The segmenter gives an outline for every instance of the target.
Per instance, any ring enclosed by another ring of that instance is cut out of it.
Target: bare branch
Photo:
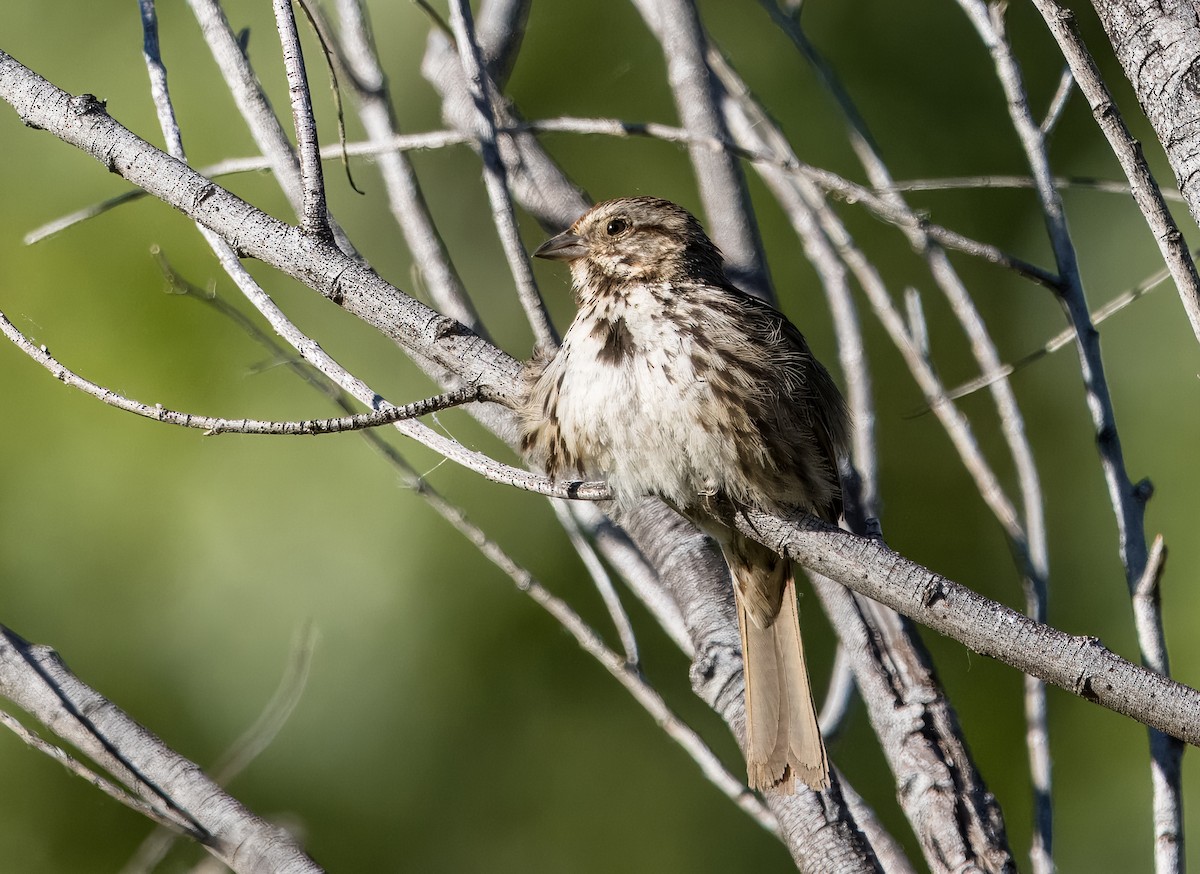
[[[1183,746],[1177,739],[1152,729],[1149,733],[1152,764],[1152,787],[1154,795],[1155,864],[1158,874],[1184,871],[1184,823],[1182,815],[1182,764]],[[1167,551],[1163,537],[1158,535],[1151,546],[1142,576],[1135,585],[1132,597],[1135,626],[1144,664],[1167,677],[1171,673],[1162,620],[1160,585],[1165,566]]]
[[[96,384],[76,374],[52,357],[44,346],[38,347],[24,335],[0,311],[0,332],[31,358],[53,374],[61,382],[86,393],[111,406],[140,416],[169,424],[202,430],[209,435],[232,433],[252,435],[316,435],[358,430],[392,424],[403,420],[417,418],[467,403],[483,400],[479,387],[469,386],[447,393],[401,406],[386,405],[372,412],[343,417],[295,421],[272,421],[218,418],[170,410],[159,404],[151,405],[133,400]]]
[[[390,211],[403,235],[435,307],[479,333],[483,328],[476,311],[466,292],[431,216],[412,164],[403,152],[406,146],[398,140],[415,140],[421,137],[399,137],[396,132],[396,122],[387,82],[379,62],[361,0],[337,0],[342,28],[342,40],[335,53],[351,72],[350,78],[358,98],[358,116],[370,139],[368,145],[376,147],[376,159],[387,193]],[[468,138],[459,132],[444,132],[460,143],[468,142]],[[353,146],[347,146],[345,154],[353,154]]]
[[[554,511],[586,569],[602,599],[621,640],[626,662],[633,669],[641,669],[636,636],[631,622],[612,581],[595,551],[584,535],[581,524],[575,519],[571,507],[555,500],[552,504]]]
[[[1040,129],[1044,137],[1049,137],[1058,123],[1068,103],[1075,84],[1074,76],[1069,64],[1063,69],[1058,86],[1052,98],[1046,115],[1040,125]]]
[[[1093,115],[1129,181],[1133,197],[1156,241],[1175,282],[1183,306],[1195,336],[1200,342],[1200,279],[1183,237],[1170,213],[1138,143],[1134,139],[1077,30],[1073,14],[1054,0],[1035,0],[1035,4],[1045,20],[1091,108]],[[1168,155],[1178,157],[1182,154],[1169,148]],[[1175,144],[1179,138],[1173,135],[1170,143]],[[1145,66],[1138,73],[1148,72]]]
[[[280,38],[298,147],[298,155],[302,188],[301,225],[307,232],[322,238],[332,238],[332,233],[328,219],[323,174],[318,151],[318,139],[304,61],[291,0],[273,0],[276,25]]]
[[[1183,2],[1141,3],[1128,0],[1094,0],[1093,6],[1145,114],[1157,134],[1194,221],[1200,221],[1200,132],[1195,123],[1195,103],[1190,72],[1200,52],[1200,24],[1192,4]],[[1059,29],[1071,27],[1069,14],[1047,3],[1039,3],[1039,10],[1049,10],[1058,23],[1048,21],[1057,39]],[[1107,109],[1115,113],[1115,106],[1109,103]]]
[[[535,281],[529,260],[521,241],[511,198],[504,163],[500,157],[490,80],[487,76],[474,35],[471,12],[466,0],[450,0],[451,18],[460,60],[476,110],[473,126],[483,161],[483,174],[495,224],[512,274],[516,283],[518,296],[538,345],[551,348],[557,345],[558,337],[551,323]]]
[[[148,818],[170,833],[179,832],[201,843],[210,836],[200,825],[171,807],[158,802],[147,802],[137,797],[122,787],[100,775],[60,747],[46,741],[6,712],[0,711],[0,724],[7,728],[29,747],[60,763],[67,770],[124,805]]]
[[[182,815],[205,833],[204,847],[236,872],[320,872],[320,868],[306,856],[287,833],[259,818],[202,773],[198,766],[174,752],[148,731],[73,675],[49,647],[31,645],[8,630],[0,627],[0,694],[13,701],[154,805],[165,804],[171,811]]]
[[[722,149],[708,149],[692,142],[689,152],[704,207],[708,233],[724,254],[726,271],[737,286],[766,300],[774,300],[774,295],[759,234],[742,171],[733,156]],[[714,85],[706,60],[706,40],[695,4],[690,0],[634,0],[634,4],[661,44],[667,67],[667,78],[683,128],[694,136],[728,141],[724,120],[718,108]]]
[[[751,511],[737,521],[740,531],[816,572],[822,574],[986,655],[1092,702],[1126,715],[1192,745],[1200,745],[1200,691],[1122,659],[1103,646],[1097,638],[1066,634],[985,597],[889,550],[882,542],[856,536],[806,516],[775,517]]]

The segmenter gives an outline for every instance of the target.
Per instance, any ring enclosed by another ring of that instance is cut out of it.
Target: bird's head
[[[598,204],[585,213],[566,231],[543,243],[533,254],[538,257],[569,262],[576,288],[583,290],[590,286],[624,282],[643,283],[702,281],[725,284],[721,253],[705,233],[698,220],[684,208],[664,199],[640,196],[611,200]]]

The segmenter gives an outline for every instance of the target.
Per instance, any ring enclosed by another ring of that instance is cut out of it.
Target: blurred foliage
[[[8,345],[0,345],[5,425],[0,435],[0,620],[30,639],[55,646],[76,672],[186,755],[208,764],[253,720],[282,673],[295,628],[312,618],[322,635],[308,691],[277,741],[230,788],[255,811],[300,822],[313,855],[332,871],[668,871],[789,870],[787,852],[737,812],[592,660],[444,523],[354,435],[305,439],[202,436],[128,416],[67,389]],[[20,328],[88,378],[142,400],[214,415],[299,419],[330,414],[328,404],[210,308],[166,293],[148,249],[158,243],[183,274],[243,306],[186,219],[147,199],[28,248],[20,240],[33,226],[126,188],[91,158],[0,113],[0,306]],[[897,178],[1023,172],[1022,158],[986,53],[955,4],[806,3],[806,26],[860,103]],[[1166,627],[1177,677],[1197,683],[1197,569],[1197,346],[1168,285],[1103,325],[1105,357],[1131,476],[1155,481],[1147,531],[1164,533],[1172,551],[1165,582]],[[1051,546],[1051,622],[1137,658],[1115,529],[1070,348],[1014,377],[1045,487]],[[996,599],[1019,605],[1019,583],[1003,539],[932,417],[910,417],[921,398],[864,303],[864,320],[878,396],[885,532],[894,548]],[[509,87],[526,116],[597,115],[675,122],[660,51],[630,5],[540,0]],[[1136,724],[1052,689],[1050,698],[1058,857],[1063,870],[1148,870],[1151,828],[1145,731]],[[0,856],[7,871],[116,871],[150,826],[18,741],[0,736]],[[8,2],[3,49],[68,91],[100,95],[116,119],[160,143],[143,69],[136,3],[109,0],[77,5],[52,28],[44,4]],[[753,0],[706,0],[700,8],[715,37],[809,161],[860,178],[837,115],[802,61]],[[1018,859],[1028,850],[1030,809],[1017,673],[932,635],[925,635],[985,776],[1003,806]],[[472,151],[461,147],[414,156],[428,199],[466,282],[502,346],[518,356],[529,350]],[[543,500],[486,483],[410,444],[400,444],[412,463],[526,565],[608,633],[603,611]],[[252,153],[252,145],[184,4],[161,4],[162,44],[193,163]],[[672,145],[552,134],[545,143],[595,198],[650,191],[699,208],[685,152]],[[1071,190],[1066,201],[1093,307],[1157,270],[1155,245],[1128,198]],[[423,397],[431,388],[389,343],[308,290],[255,266],[255,272],[304,330],[393,401]],[[909,284],[922,292],[938,368],[950,384],[976,372],[950,313],[900,235],[851,204],[838,207],[897,295]],[[1046,265],[1045,231],[1030,192],[970,191],[912,195],[937,221]],[[1018,358],[1065,325],[1051,294],[991,266],[955,256],[1004,356]],[[437,98],[418,73],[429,21],[410,3],[379,3],[371,10],[404,130],[440,128]],[[836,362],[823,297],[778,207],[751,181],[782,302],[826,361]],[[331,205],[357,244],[387,278],[410,289],[412,270],[370,164],[356,166],[362,198],[330,171]],[[726,729],[688,690],[685,660],[634,604],[649,676],[731,765],[742,768]],[[861,705],[831,755],[896,835],[913,847]],[[1074,95],[1052,144],[1057,172],[1120,178],[1085,104]],[[1063,63],[1035,13],[1014,3],[1009,22],[1035,107],[1047,106]],[[234,26],[251,28],[250,53],[277,106],[287,105],[268,3],[228,2]],[[1085,33],[1141,140],[1154,144],[1088,12]],[[809,654],[819,688],[832,657],[832,636],[808,597]],[[982,442],[1012,483],[987,399],[965,400]],[[287,209],[267,176],[228,178],[230,188],[282,217]],[[459,412],[440,415],[441,426],[470,445],[512,457]],[[558,323],[572,316],[563,270],[537,267]],[[335,134],[327,88],[317,87],[324,136]],[[1197,828],[1196,776],[1188,759],[1190,827]],[[184,848],[166,868],[181,871],[198,851]],[[1161,180],[1171,180],[1155,146],[1146,148]],[[532,249],[542,233],[528,221],[525,242]]]

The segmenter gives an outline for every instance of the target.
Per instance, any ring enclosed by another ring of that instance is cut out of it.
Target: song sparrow
[[[533,253],[539,257],[569,262],[579,311],[556,352],[538,352],[525,370],[526,396],[520,410],[525,453],[552,477],[603,477],[625,508],[652,494],[665,500],[719,543],[732,573],[743,653],[749,784],[756,789],[792,793],[795,775],[812,788],[828,787],[828,765],[815,714],[803,652],[790,562],[735,530],[735,514],[745,507],[773,511],[799,507],[834,523],[842,511],[837,462],[847,443],[848,424],[845,403],[826,369],[814,359],[802,334],[779,311],[732,286],[724,273],[722,256],[692,215],[672,202],[650,197],[631,197],[600,203]]]

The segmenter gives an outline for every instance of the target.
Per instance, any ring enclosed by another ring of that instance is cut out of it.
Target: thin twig
[[[573,502],[570,506],[573,515],[583,531],[613,568],[617,570],[628,587],[649,611],[669,638],[690,658],[694,655],[693,643],[679,605],[664,589],[656,569],[631,540],[629,535],[592,502]]]
[[[333,238],[328,218],[323,173],[318,151],[319,145],[303,54],[291,0],[273,0],[272,4],[281,45],[297,142],[302,190],[301,213],[301,226],[309,233],[321,238]]]
[[[696,762],[705,778],[720,790],[761,826],[769,831],[777,833],[779,828],[777,820],[760,799],[726,769],[699,736],[673,713],[661,696],[640,675],[637,668],[630,665],[624,657],[606,646],[601,639],[566,602],[551,593],[527,571],[516,564],[479,530],[467,523],[463,531],[483,554],[510,576],[518,587],[549,613],[574,637],[581,648],[602,664],[653,718],[660,728]]]
[[[179,156],[183,155],[181,132],[170,106],[167,71],[162,59],[159,45],[156,8],[154,0],[138,0],[143,30],[143,59],[147,66],[150,82],[151,94],[169,153]]]
[[[627,664],[640,671],[640,659],[637,641],[632,624],[610,577],[595,550],[584,535],[580,523],[573,515],[571,507],[557,501],[551,501],[552,507],[576,552],[579,556],[603,601],[620,639]]]
[[[134,400],[81,377],[56,360],[44,346],[37,346],[23,334],[0,311],[0,331],[19,348],[63,383],[86,393],[108,405],[143,417],[169,424],[202,430],[208,435],[235,433],[251,435],[317,435],[345,432],[394,424],[403,420],[417,418],[467,403],[481,401],[484,397],[480,386],[466,386],[453,391],[401,406],[385,405],[371,412],[342,417],[293,421],[273,421],[219,418],[170,410],[160,404],[151,405]]]
[[[538,143],[536,137],[528,132],[513,132],[499,136],[498,145],[513,198],[549,232],[556,233],[568,226],[590,206],[590,200]],[[441,96],[441,114],[445,124],[472,135],[478,120],[478,112],[454,40],[437,31],[430,33],[420,71]],[[498,130],[510,129],[522,121],[511,101],[497,94],[498,103],[493,106]]]
[[[1158,874],[1184,871],[1185,836],[1182,815],[1182,764],[1183,746],[1177,739],[1152,729],[1149,734],[1152,757],[1152,788],[1154,793],[1155,865]],[[1159,534],[1152,543],[1144,572],[1134,588],[1132,599],[1135,625],[1144,665],[1166,676],[1170,675],[1169,657],[1163,628],[1160,585],[1165,566],[1167,551],[1163,537]]]
[[[831,99],[846,125],[846,133],[852,149],[866,168],[881,164],[878,149],[866,121],[832,66],[807,36],[800,24],[800,10],[798,2],[791,10],[781,8],[775,0],[759,0],[760,4],[768,14],[772,21],[789,39],[817,76],[824,92]]]
[[[1071,344],[1076,338],[1075,328],[1068,328],[1053,337],[1037,349],[1003,366],[992,374],[967,381],[947,391],[945,396],[952,400],[963,397],[989,385],[996,380],[1007,376]],[[1092,312],[1091,319],[1093,325],[1098,325],[1163,284],[1171,275],[1165,266],[1134,287],[1123,292]],[[929,411],[927,406],[912,414],[916,415]]]
[[[1046,115],[1039,126],[1043,136],[1049,138],[1060,120],[1067,106],[1070,96],[1074,90],[1075,80],[1069,64],[1066,64],[1061,74],[1059,83],[1049,105]]]
[[[471,11],[467,0],[450,0],[451,21],[460,60],[476,110],[474,129],[482,158],[484,180],[492,211],[493,219],[517,288],[518,297],[538,345],[547,348],[557,347],[558,338],[537,287],[526,250],[521,241],[504,164],[500,157],[497,139],[497,126],[493,106],[492,87],[475,40]]]
[[[896,191],[932,191],[998,189],[1036,189],[1037,182],[1031,176],[982,174],[973,176],[924,178],[897,180],[892,181],[892,189]],[[1050,181],[1060,191],[1083,190],[1128,196],[1133,192],[1128,182],[1081,176],[1053,176]],[[1163,193],[1164,198],[1182,202],[1182,196],[1178,192],[1168,191]]]
[[[370,413],[332,419],[291,422],[217,419],[173,411],[159,405],[148,405],[124,397],[87,380],[71,371],[51,356],[45,347],[37,346],[0,313],[0,332],[35,361],[61,381],[119,409],[170,424],[203,429],[210,433],[283,434],[316,434],[358,429],[386,424],[407,425],[403,430],[444,456],[473,470],[490,480],[548,496],[576,500],[611,500],[611,492],[605,482],[560,482],[507,465],[470,450],[426,427],[414,428],[415,417],[480,399],[479,387],[464,387],[436,397],[399,407],[389,407]]]

